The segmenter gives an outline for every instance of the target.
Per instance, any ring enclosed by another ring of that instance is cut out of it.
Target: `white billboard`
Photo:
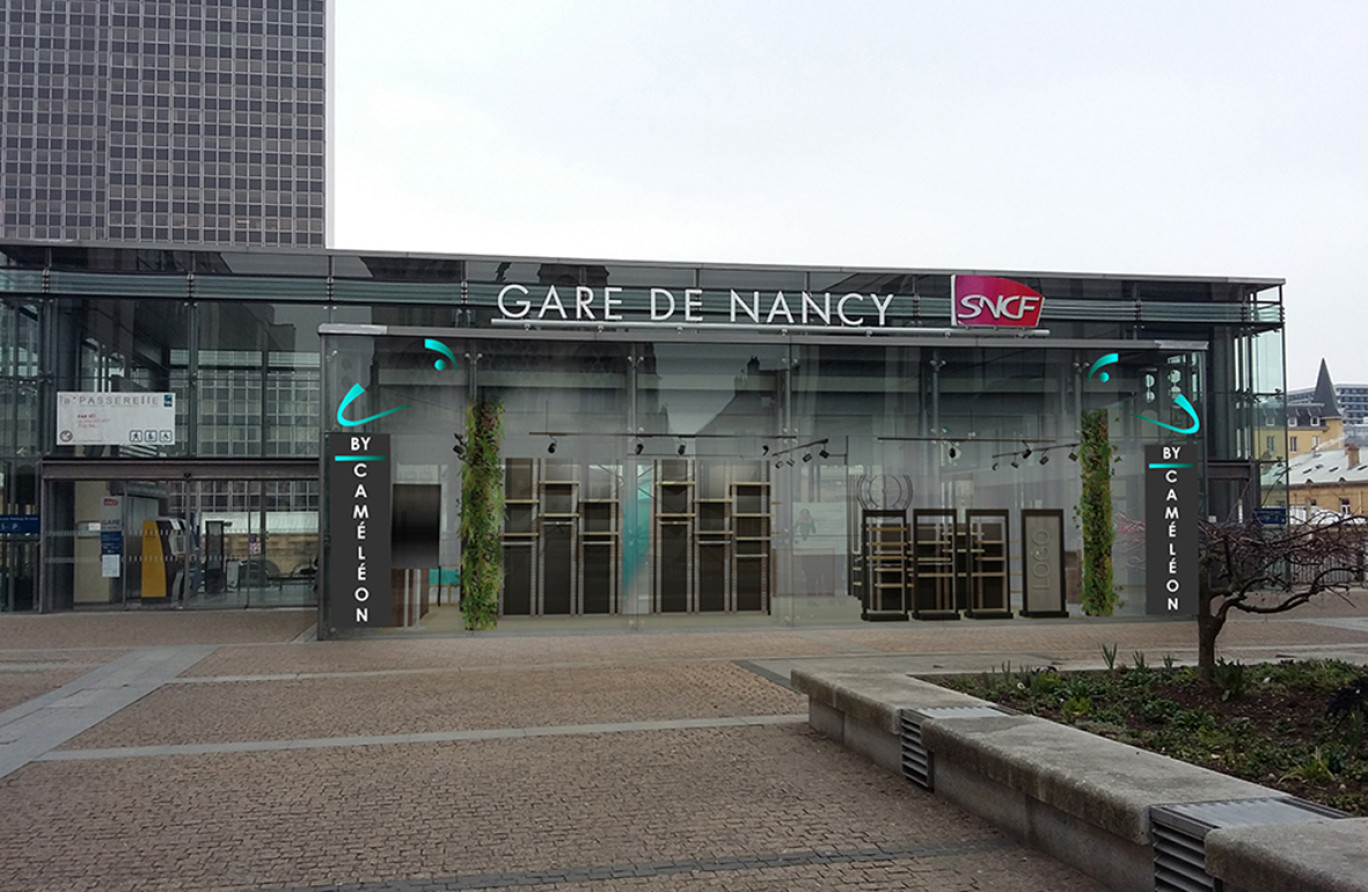
[[[59,392],[57,396],[56,433],[58,445],[114,445],[166,446],[175,444],[175,395],[171,393],[137,393]]]

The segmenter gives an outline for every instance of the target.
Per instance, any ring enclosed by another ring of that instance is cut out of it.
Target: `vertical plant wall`
[[[1108,616],[1113,614],[1118,600],[1113,578],[1112,551],[1114,536],[1111,490],[1113,449],[1109,441],[1107,412],[1104,408],[1083,412],[1080,454],[1080,471],[1082,478],[1082,493],[1078,514],[1083,536],[1082,585],[1082,609],[1088,615]]]
[[[461,468],[462,508],[460,524],[463,622],[466,629],[493,629],[497,623],[498,599],[503,579],[503,556],[500,534],[504,505],[504,482],[501,453],[503,435],[502,404],[497,401],[475,400],[467,408],[466,426],[467,446],[465,460]]]

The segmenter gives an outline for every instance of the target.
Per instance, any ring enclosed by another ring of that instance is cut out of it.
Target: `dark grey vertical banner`
[[[324,594],[328,598],[332,625],[340,629],[387,627],[393,624],[391,581],[391,471],[390,436],[386,434],[334,433],[327,434],[327,463],[329,470],[329,591]]]
[[[1154,615],[1196,615],[1198,611],[1198,474],[1196,445],[1152,445],[1145,448],[1146,547],[1147,613]]]

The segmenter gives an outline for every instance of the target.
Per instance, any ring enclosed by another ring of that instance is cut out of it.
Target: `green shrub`
[[[460,534],[462,553],[462,595],[461,606],[465,629],[494,629],[498,616],[498,599],[503,581],[503,551],[499,533],[504,507],[503,470],[500,452],[503,437],[502,406],[498,401],[476,400],[468,405],[466,419],[468,446],[461,469],[462,503]]]

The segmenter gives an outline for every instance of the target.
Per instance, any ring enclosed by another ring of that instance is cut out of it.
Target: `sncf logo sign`
[[[953,321],[955,325],[974,326],[1037,327],[1045,298],[1033,289],[1012,280],[994,277],[961,275],[952,277]]]

